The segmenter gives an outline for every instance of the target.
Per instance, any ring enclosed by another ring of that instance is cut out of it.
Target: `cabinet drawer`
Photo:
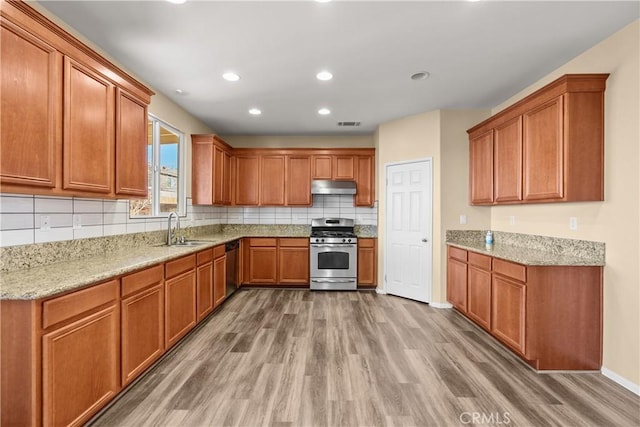
[[[459,260],[465,262],[467,261],[467,251],[462,249],[451,246],[448,246],[448,257],[451,258]]]
[[[166,279],[174,277],[181,273],[194,269],[196,265],[196,254],[183,257],[176,260],[170,261],[165,264],[165,275]]]
[[[491,271],[491,257],[489,256],[476,253],[472,252],[468,252],[468,263],[475,266],[487,271]]]
[[[216,259],[224,255],[225,253],[225,245],[220,245],[213,248],[213,255],[214,259]]]
[[[211,249],[206,249],[208,250],[204,250],[197,253],[197,265],[199,266],[213,260],[213,250]]]
[[[361,248],[373,248],[375,247],[376,239],[372,238],[360,238],[362,239],[358,239],[358,247]]]
[[[119,279],[114,280],[66,295],[44,302],[43,307],[42,327],[45,329],[52,325],[61,322],[110,302],[114,301],[118,298],[119,288]]]
[[[280,238],[279,241],[281,247],[308,247],[309,245],[309,239],[307,238]]]
[[[493,272],[522,282],[526,282],[526,267],[522,265],[499,259],[494,258],[493,263]]]
[[[122,277],[122,296],[125,297],[137,291],[158,283],[162,282],[163,278],[163,270],[162,265],[158,265],[126,276]]]
[[[249,241],[249,245],[253,247],[273,247],[277,246],[277,239],[275,238],[251,238]]]

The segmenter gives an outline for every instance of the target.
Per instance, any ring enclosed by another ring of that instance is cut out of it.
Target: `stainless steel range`
[[[312,220],[311,226],[310,249],[310,289],[315,290],[357,290],[357,238],[354,232],[354,220],[342,218],[321,218]]]

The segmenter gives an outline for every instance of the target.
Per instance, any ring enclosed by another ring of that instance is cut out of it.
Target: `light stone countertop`
[[[517,263],[530,266],[605,266],[604,262],[600,259],[574,256],[570,255],[553,253],[548,251],[498,243],[493,244],[491,248],[488,249],[484,241],[459,241],[451,240],[446,242],[448,245]]]
[[[166,246],[156,245],[127,248],[81,259],[74,259],[47,265],[0,273],[0,300],[32,300],[50,297],[87,286],[164,262],[238,239],[249,237],[309,237],[309,229],[299,228],[265,229],[257,227],[234,232],[199,234],[194,236],[189,240],[207,242],[196,246]]]

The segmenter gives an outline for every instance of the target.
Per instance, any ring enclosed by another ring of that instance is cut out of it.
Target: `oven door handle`
[[[346,248],[355,247],[355,245],[353,244],[311,244],[311,247],[320,248]]]
[[[320,283],[353,283],[357,281],[354,279],[311,279],[311,282]]]

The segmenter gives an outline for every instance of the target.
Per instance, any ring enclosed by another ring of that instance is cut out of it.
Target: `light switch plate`
[[[467,224],[467,216],[465,214],[461,214],[459,218],[459,222],[462,226],[463,225]]]
[[[73,221],[73,229],[81,229],[82,227],[82,216],[79,214],[75,214],[74,213],[72,223]]]
[[[50,226],[50,216],[44,215],[43,214],[40,218],[40,230],[43,231],[49,231],[51,227]]]
[[[569,226],[570,230],[577,230],[578,228],[578,222],[577,217],[570,217],[569,220]]]
[[[515,225],[515,216],[509,216],[509,224],[511,225]]]

